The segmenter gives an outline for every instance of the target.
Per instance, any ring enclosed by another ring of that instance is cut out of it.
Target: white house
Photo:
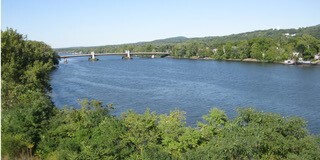
[[[290,34],[288,33],[284,33],[285,36],[290,36]]]
[[[297,56],[299,56],[299,52],[293,52],[293,56],[299,57]]]
[[[282,34],[287,37],[291,36],[292,37],[296,36],[295,32],[294,34],[286,33]]]
[[[218,50],[217,48],[214,48],[213,47],[212,52],[216,53]]]
[[[320,53],[319,53],[315,55],[314,58],[316,60],[320,60]]]

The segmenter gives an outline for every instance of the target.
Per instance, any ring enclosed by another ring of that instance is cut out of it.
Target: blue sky
[[[278,28],[294,28],[310,26],[320,24],[320,0],[206,0],[97,0],[2,0],[1,8],[1,27],[3,31],[6,27],[17,29],[19,33],[27,35],[28,39],[33,40],[43,41],[55,48],[81,46],[91,46],[128,43],[153,40],[177,36],[196,37],[229,35],[230,34],[263,29]]]

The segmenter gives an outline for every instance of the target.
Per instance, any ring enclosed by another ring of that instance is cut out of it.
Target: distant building
[[[218,51],[218,50],[219,49],[216,48],[212,49],[212,53],[213,51],[214,53]]]
[[[314,58],[316,60],[320,60],[320,53],[319,53],[315,55]]]
[[[287,37],[292,36],[290,37],[296,36],[295,32],[294,34],[286,33],[282,34]]]
[[[299,52],[293,52],[293,56],[299,57],[297,56],[299,56]]]

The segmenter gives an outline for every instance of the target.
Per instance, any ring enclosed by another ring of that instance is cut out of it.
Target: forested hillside
[[[149,52],[154,51],[164,52],[169,51],[174,58],[205,58],[226,60],[231,59],[243,60],[248,58],[266,62],[280,62],[287,59],[296,59],[300,57],[306,60],[312,60],[316,54],[320,53],[320,25],[316,26],[296,29],[284,29],[278,30],[276,29],[262,30],[231,35],[218,37],[191,38],[181,37],[177,37],[153,41],[119,45],[112,45],[92,47],[68,48],[56,49],[57,52],[63,52],[89,53],[93,51],[96,53],[101,53],[124,52],[124,50],[130,50],[134,52],[143,51]],[[300,54],[296,57],[293,57],[293,52],[297,52]]]
[[[101,101],[84,99],[80,101],[81,109],[75,109],[71,107],[60,109],[53,104],[48,94],[50,90],[50,73],[58,63],[57,55],[49,46],[42,42],[30,41],[12,29],[1,32],[1,81],[2,85],[1,92],[1,119],[2,123],[1,132],[1,159],[143,159],[282,159],[320,159],[320,136],[310,134],[306,128],[306,122],[298,117],[284,117],[275,113],[265,113],[249,108],[239,108],[236,118],[229,118],[224,111],[214,108],[210,110],[208,114],[203,116],[203,121],[199,122],[197,126],[191,127],[186,124],[185,112],[176,110],[166,114],[160,114],[147,110],[142,115],[129,110],[118,117],[112,115],[112,110],[117,106],[105,105]],[[311,36],[301,36],[307,38]]]

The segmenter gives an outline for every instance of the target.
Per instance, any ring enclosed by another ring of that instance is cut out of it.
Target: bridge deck
[[[131,52],[130,55],[170,55],[170,53],[166,52]],[[60,58],[67,58],[76,57],[80,57],[93,56],[90,54],[73,54],[75,55],[70,55],[60,56]],[[122,55],[124,56],[128,54],[126,53],[96,53],[98,54],[94,54],[94,56],[102,56],[117,55]]]

